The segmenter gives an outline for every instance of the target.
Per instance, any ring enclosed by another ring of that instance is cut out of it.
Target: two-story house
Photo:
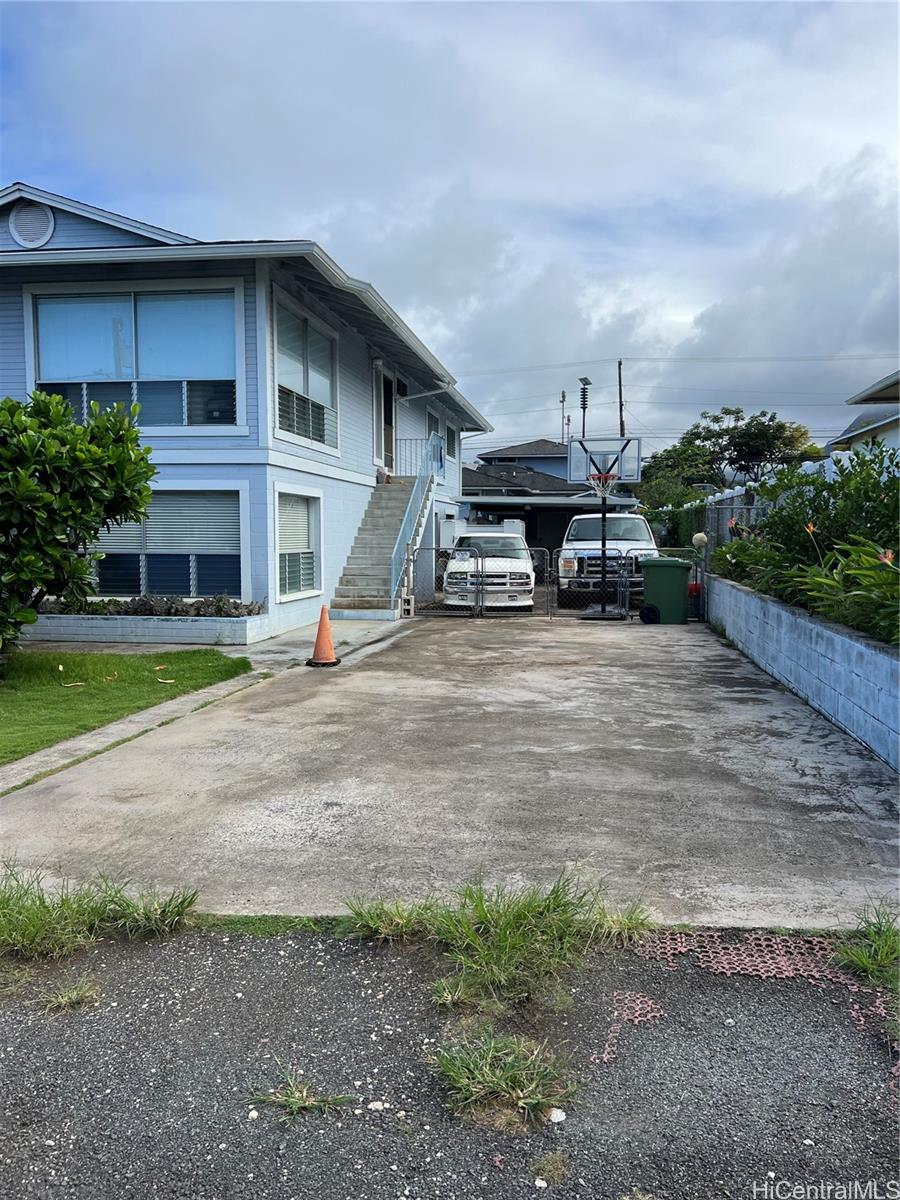
[[[330,603],[332,614],[392,618],[398,611],[406,548],[417,539],[434,545],[438,522],[457,512],[460,493],[460,434],[492,428],[458,390],[451,375],[371,285],[349,277],[317,244],[307,241],[203,242],[17,182],[0,191],[0,394],[22,398],[35,389],[64,395],[81,421],[92,405],[139,404],[139,425],[157,470],[147,519],[103,535],[98,592],[105,596],[222,594],[266,605],[256,636],[268,636],[312,621],[321,603]]]

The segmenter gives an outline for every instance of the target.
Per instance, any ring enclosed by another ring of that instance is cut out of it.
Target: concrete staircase
[[[345,618],[391,619],[395,614],[396,601],[391,596],[391,555],[399,533],[415,482],[415,478],[393,477],[391,484],[378,483],[375,487],[351,548],[350,554],[329,607],[332,617]],[[427,494],[419,518],[419,526],[427,507]]]

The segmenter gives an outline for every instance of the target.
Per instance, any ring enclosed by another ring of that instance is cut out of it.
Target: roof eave
[[[845,402],[849,405],[854,405],[872,403],[885,403],[892,399],[896,399],[896,395],[880,395],[892,388],[896,389],[900,383],[900,371],[897,371],[874,383],[862,391],[853,396]]]
[[[447,382],[446,393],[466,421],[464,431],[491,432],[494,427],[457,389],[455,378],[391,307],[371,284],[351,277],[315,242],[293,240],[260,244],[251,242],[222,244],[195,242],[189,244],[134,247],[0,252],[0,265],[59,265],[73,263],[100,263],[170,261],[201,259],[281,258],[302,257],[309,260],[327,281],[337,288],[354,293],[377,318],[408,346],[440,383]]]

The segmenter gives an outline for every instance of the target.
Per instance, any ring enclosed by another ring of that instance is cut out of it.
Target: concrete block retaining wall
[[[707,579],[707,615],[709,622],[766,672],[864,744],[896,769],[900,769],[900,660],[896,649],[735,583],[708,574]]]
[[[25,627],[22,632],[22,640],[72,642],[174,643],[216,645],[247,645],[269,637],[268,614],[243,617],[152,617],[112,615],[41,614],[35,624]]]

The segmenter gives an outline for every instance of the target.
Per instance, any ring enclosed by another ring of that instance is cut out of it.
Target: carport
[[[548,881],[565,868],[607,884],[615,897],[641,896],[662,920],[732,925],[828,926],[851,923],[867,900],[894,890],[896,860],[896,777],[888,766],[776,683],[702,625],[596,624],[535,619],[523,622],[416,622],[332,672],[291,670],[3,798],[4,851],[27,863],[49,863],[79,877],[98,869],[148,883],[198,886],[202,907],[223,912],[326,913],[339,910],[345,897],[383,893],[419,898],[476,875],[495,882]]]

